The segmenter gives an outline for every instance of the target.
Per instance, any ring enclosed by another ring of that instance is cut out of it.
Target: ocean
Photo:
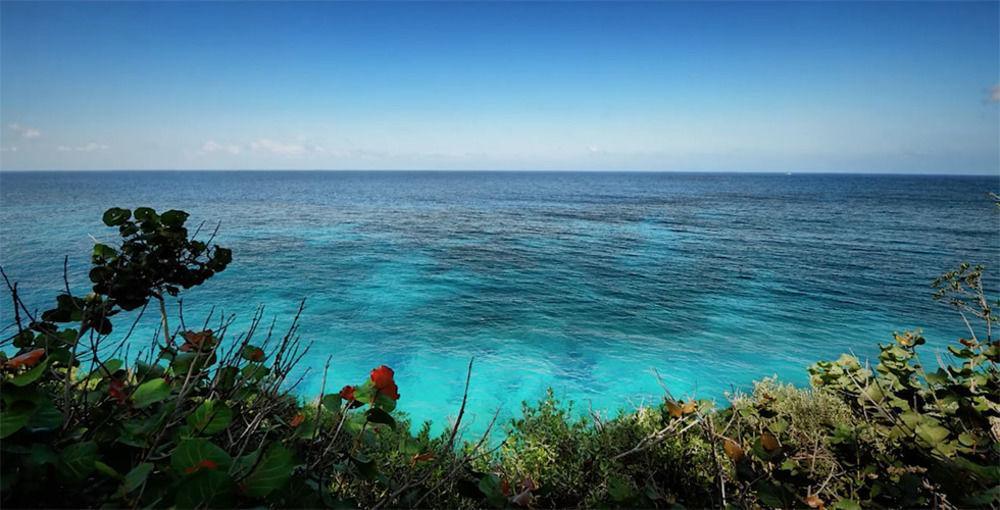
[[[963,261],[988,265],[990,295],[997,296],[1000,253],[998,214],[986,193],[1000,190],[999,177],[852,175],[530,172],[136,172],[41,172],[0,174],[0,262],[30,306],[46,310],[63,287],[63,258],[68,255],[70,283],[76,293],[88,291],[89,254],[95,239],[113,243],[116,232],[100,223],[102,211],[113,206],[187,210],[192,224],[222,222],[216,241],[234,251],[231,267],[202,286],[183,293],[185,321],[199,324],[212,306],[238,317],[234,328],[244,327],[259,304],[280,328],[288,324],[301,299],[307,299],[300,335],[314,345],[302,362],[303,378],[296,390],[304,399],[319,394],[324,361],[332,355],[326,391],[366,380],[369,370],[383,363],[394,368],[402,397],[398,406],[416,421],[433,420],[437,431],[459,410],[467,362],[474,357],[468,416],[471,431],[480,430],[498,408],[504,421],[518,415],[522,401],[536,401],[550,388],[561,399],[574,401],[576,412],[607,414],[660,401],[662,393],[654,369],[675,396],[724,399],[727,393],[748,390],[752,381],[769,375],[798,385],[808,384],[807,365],[848,352],[871,357],[895,330],[923,328],[933,353],[965,332],[957,313],[931,299],[931,279]],[[135,350],[147,345],[157,322],[153,314],[146,315],[132,341]],[[0,299],[0,325],[12,323],[10,300]]]

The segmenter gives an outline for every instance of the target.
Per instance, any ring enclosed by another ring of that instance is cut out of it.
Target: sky
[[[0,1],[0,170],[147,169],[457,169],[952,173],[1000,175],[1000,2],[586,3],[178,3],[16,2]]]

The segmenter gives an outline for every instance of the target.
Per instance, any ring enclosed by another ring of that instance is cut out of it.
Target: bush
[[[882,349],[874,369],[850,355],[811,366],[812,389],[801,389],[766,378],[719,410],[707,401],[679,401],[666,394],[661,405],[622,412],[612,419],[576,418],[571,405],[558,402],[551,393],[506,426],[506,437],[498,444],[489,442],[492,423],[483,436],[463,441],[459,433],[466,400],[446,433],[432,438],[427,423],[415,434],[395,405],[400,398],[391,367],[377,367],[363,383],[327,390],[307,403],[295,396],[289,373],[309,348],[297,335],[297,313],[283,335],[262,331],[263,312],[257,311],[247,332],[233,337],[225,320],[215,329],[170,328],[164,301],[227,268],[232,256],[227,249],[199,240],[185,228],[186,212],[113,209],[104,214],[104,223],[119,230],[121,246],[94,246],[91,295],[58,295],[55,307],[34,318],[9,281],[18,332],[1,343],[17,350],[12,358],[0,352],[0,488],[4,507],[222,507],[505,508],[728,506],[750,507],[988,507],[1000,504],[1000,409],[997,365],[1000,347],[991,334],[997,319],[983,291],[982,268],[963,265],[934,282],[936,298],[954,307],[967,323],[970,335],[949,348],[954,360],[931,372],[916,354],[925,339],[917,332],[899,333]],[[159,303],[161,326],[147,352],[118,359],[130,333],[108,346],[112,316],[147,306],[151,299]],[[470,360],[465,386],[467,396],[473,367]]]

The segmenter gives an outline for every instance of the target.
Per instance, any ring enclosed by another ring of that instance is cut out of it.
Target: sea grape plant
[[[115,359],[128,335],[110,353],[100,345],[112,330],[110,316],[145,306],[151,298],[159,301],[202,283],[231,262],[230,250],[193,239],[185,227],[187,212],[173,210],[158,214],[150,208],[126,209],[112,208],[103,215],[104,224],[119,228],[120,245],[95,244],[90,275],[94,292],[83,298],[61,293],[54,308],[37,317],[18,298],[15,285],[10,286],[15,304],[18,332],[4,341],[18,350],[11,358],[0,352],[2,403],[0,407],[0,489],[4,506],[60,506],[197,507],[274,505],[279,506],[334,506],[340,504],[330,491],[331,470],[360,477],[373,475],[376,469],[365,453],[381,428],[396,428],[392,413],[399,396],[392,369],[383,366],[373,370],[369,380],[304,408],[292,394],[286,377],[308,349],[297,336],[297,314],[285,336],[276,338],[270,328],[260,345],[253,343],[264,313],[259,309],[247,333],[226,341],[231,319],[222,319],[214,329],[187,329],[171,332],[163,315],[163,332],[168,341],[128,360]],[[288,481],[297,473],[295,488]]]

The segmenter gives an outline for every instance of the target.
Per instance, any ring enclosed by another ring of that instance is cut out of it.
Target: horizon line
[[[240,169],[233,168],[225,169],[171,169],[167,168],[157,169],[128,169],[124,168],[108,169],[0,169],[0,173],[113,173],[117,172],[140,173],[144,172],[177,173],[189,172],[208,173],[267,172],[334,173],[340,172],[369,173],[395,172],[434,173],[588,173],[592,174],[605,173],[638,174],[709,174],[730,175],[735,174],[758,175],[838,175],[913,176],[974,177],[995,177],[1000,179],[1000,168],[994,173],[912,172],[870,171],[853,171],[849,170],[833,171],[756,170],[633,170],[623,169],[613,170],[591,169],[431,169],[326,169],[322,168],[284,169],[262,168]]]

